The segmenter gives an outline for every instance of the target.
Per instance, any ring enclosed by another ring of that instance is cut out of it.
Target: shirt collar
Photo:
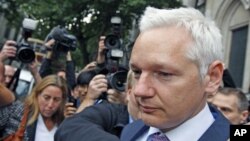
[[[172,141],[183,141],[187,139],[194,141],[199,139],[204,133],[211,125],[214,121],[216,119],[214,119],[212,114],[209,109],[208,104],[206,104],[204,108],[196,115],[190,119],[186,121],[179,126],[165,133],[168,138]],[[154,127],[150,127],[148,131],[144,137],[146,137],[154,133],[159,131],[160,130]],[[180,134],[181,132],[181,136]]]

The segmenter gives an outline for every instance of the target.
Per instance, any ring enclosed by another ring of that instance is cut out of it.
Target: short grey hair
[[[224,87],[219,87],[217,94],[220,94],[225,96],[229,96],[234,95],[236,98],[237,96],[237,102],[238,100],[237,105],[238,107],[236,108],[240,109],[238,110],[242,112],[243,111],[248,110],[249,104],[248,100],[245,93],[240,89],[236,88]]]

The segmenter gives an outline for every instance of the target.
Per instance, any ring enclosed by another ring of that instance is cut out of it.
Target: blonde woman
[[[37,84],[34,88],[31,93],[26,99],[24,103],[17,101],[13,102],[11,105],[0,109],[0,129],[3,129],[3,136],[7,136],[17,131],[20,125],[21,119],[23,115],[26,106],[29,111],[28,118],[25,131],[23,140],[28,141],[40,141],[46,139],[46,141],[54,141],[54,134],[57,129],[58,125],[62,122],[64,118],[63,113],[64,106],[66,102],[67,94],[67,86],[66,81],[62,78],[58,76],[54,75],[49,75],[41,80],[41,82]],[[6,113],[3,116],[2,113]]]

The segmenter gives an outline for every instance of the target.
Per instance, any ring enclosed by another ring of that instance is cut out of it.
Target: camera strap
[[[20,74],[21,70],[22,69],[18,68],[15,73],[7,87],[8,87],[10,90],[12,85],[13,86],[12,89],[13,92],[15,92],[15,90],[18,84]],[[16,82],[13,84],[11,83]]]

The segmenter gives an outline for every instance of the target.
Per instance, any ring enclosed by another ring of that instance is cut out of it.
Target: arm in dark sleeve
[[[45,58],[44,58],[41,65],[39,72],[41,77],[43,78],[48,75],[52,74],[51,65],[51,61],[53,60]]]
[[[68,87],[69,85],[72,90],[74,86],[75,86],[76,82],[75,70],[75,66],[73,61],[66,61],[66,78],[68,85]]]
[[[224,69],[223,76],[223,81],[224,87],[229,87],[236,88],[236,84],[235,84],[233,79],[228,69]]]
[[[102,104],[100,104],[88,107],[80,113],[73,116],[69,118],[65,119],[56,132],[55,137],[54,136],[55,141],[70,141],[68,140],[77,141],[87,141],[85,140],[92,141],[119,141],[119,137],[115,135],[111,133],[111,132],[113,128],[117,123],[119,117],[122,112],[123,112],[122,109],[126,109],[126,106],[122,105],[118,105],[106,103]],[[123,106],[121,107],[118,106]]]

